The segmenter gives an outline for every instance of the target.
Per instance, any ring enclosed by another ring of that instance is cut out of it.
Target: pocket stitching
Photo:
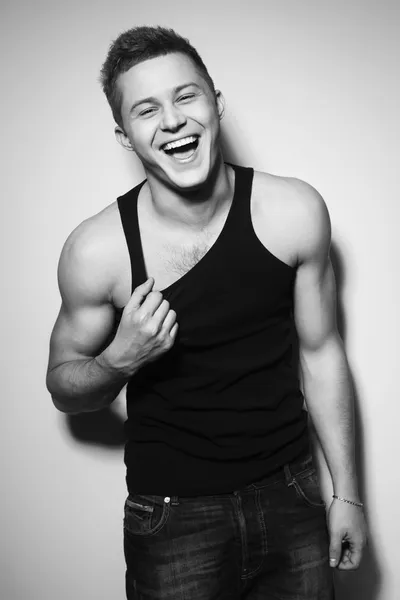
[[[316,503],[309,499],[301,487],[295,476],[292,476],[292,481],[288,485],[294,487],[298,497],[304,501],[307,505],[313,508],[325,508],[326,506],[324,502],[320,503]],[[316,471],[313,467],[310,471],[309,475],[313,474]],[[304,473],[305,472],[301,473],[303,479],[304,477]],[[298,473],[297,477],[300,475]]]
[[[160,531],[167,521],[169,514],[170,508],[170,504],[163,502],[163,508],[161,516],[157,524],[153,528],[146,531],[134,531],[130,528],[129,528],[127,524],[128,520],[125,513],[124,524],[124,528],[126,532],[133,536],[150,536],[154,535]],[[152,508],[151,515],[153,512],[155,507],[150,507]]]
[[[136,509],[140,509],[146,512],[153,513],[154,509],[154,507],[152,506],[148,506],[138,503],[135,502],[128,499],[126,501],[126,505],[131,508]]]

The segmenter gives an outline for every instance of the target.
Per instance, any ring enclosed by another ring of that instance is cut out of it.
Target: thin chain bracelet
[[[363,507],[364,505],[364,504],[360,502],[356,502],[340,497],[336,495],[333,495],[332,497],[337,500],[359,507]]]

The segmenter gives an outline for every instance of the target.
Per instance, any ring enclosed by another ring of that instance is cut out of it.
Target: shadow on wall
[[[100,411],[78,415],[66,415],[67,425],[72,436],[77,442],[96,445],[113,449],[122,449],[125,440],[123,422],[123,418],[113,404],[108,408]],[[373,540],[370,540],[365,552],[362,564],[358,571],[348,573],[337,571],[335,574],[336,600],[378,600],[381,581],[380,569]],[[353,382],[355,393],[355,412],[357,445],[356,450],[359,473],[360,493],[368,509],[368,498],[366,494],[364,441],[356,382]],[[346,346],[346,321],[341,299],[341,290],[343,286],[344,274],[344,263],[339,249],[333,241],[331,251],[331,258],[336,278],[338,297],[338,329]],[[247,165],[246,158],[240,151],[242,147],[241,143],[236,143],[224,133],[222,140],[222,144],[225,160],[230,163]]]
[[[371,538],[366,546],[360,568],[356,571],[348,573],[336,570],[335,579],[336,600],[378,600],[382,582],[381,571],[374,542]],[[360,494],[366,508],[366,516],[368,521],[368,501],[366,479],[366,456],[362,423],[362,413],[360,409],[360,401],[356,382],[352,375],[352,380],[354,392],[355,424],[356,448],[356,459],[358,467]],[[337,309],[338,328],[346,348],[346,320],[343,308],[341,291],[343,287],[345,273],[344,268],[344,262],[338,246],[333,242],[331,248],[331,260],[336,278],[338,302]]]
[[[124,425],[124,421],[120,414],[114,409],[114,402],[111,406],[99,411],[74,415],[66,415],[68,429],[72,437],[78,442],[86,444],[91,444],[112,449],[123,449],[125,442]]]

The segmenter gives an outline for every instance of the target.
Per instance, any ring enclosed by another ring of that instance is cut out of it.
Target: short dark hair
[[[111,44],[105,61],[100,71],[100,80],[102,87],[112,111],[115,120],[118,125],[122,126],[121,107],[121,97],[116,84],[119,75],[127,71],[132,67],[142,62],[159,56],[177,52],[187,55],[194,63],[215,95],[215,87],[206,67],[196,49],[190,44],[189,40],[179,35],[172,29],[160,27],[139,26],[128,30],[119,35]]]

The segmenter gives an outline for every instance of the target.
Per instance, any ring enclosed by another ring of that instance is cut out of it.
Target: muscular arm
[[[321,448],[331,475],[334,494],[354,502],[359,502],[355,461],[354,440],[353,395],[348,365],[342,341],[337,331],[336,318],[336,293],[334,276],[329,254],[331,232],[328,212],[322,199],[317,192],[305,184],[298,182],[301,209],[297,222],[300,233],[298,264],[295,283],[295,321],[299,339],[299,357],[306,402],[318,442],[315,447],[321,459]],[[328,507],[327,519],[330,538],[330,566],[345,570],[358,569],[366,539],[366,526],[361,508],[335,499]],[[324,470],[324,461],[320,460],[320,464]]]
[[[331,232],[328,212],[322,198],[311,187],[299,183],[299,192],[302,196],[302,237],[295,286],[295,321],[299,339],[299,354],[303,385],[307,407],[331,474],[335,494],[354,500],[358,500],[358,491],[354,451],[353,396],[348,365],[342,341],[337,330],[336,317],[336,289],[333,271],[329,256]]]
[[[105,354],[107,343],[113,331],[115,316],[114,309],[110,301],[110,281],[102,257],[101,249],[91,235],[90,226],[82,225],[68,239],[63,249],[60,259],[58,273],[59,286],[62,299],[62,305],[51,336],[49,362],[46,383],[56,407],[63,412],[72,413],[88,412],[101,409],[110,404],[116,397],[126,382],[128,378],[110,367]]]
[[[105,407],[113,401],[127,381],[146,363],[156,360],[163,354],[171,349],[175,341],[178,329],[175,312],[159,291],[153,290],[155,281],[151,277],[135,289],[125,306],[117,330],[113,336],[115,316],[112,300],[115,274],[115,245],[111,240],[109,222],[98,228],[94,219],[80,225],[67,241],[61,255],[58,273],[62,304],[51,338],[47,385],[56,407],[63,412],[74,413],[95,411]]]

